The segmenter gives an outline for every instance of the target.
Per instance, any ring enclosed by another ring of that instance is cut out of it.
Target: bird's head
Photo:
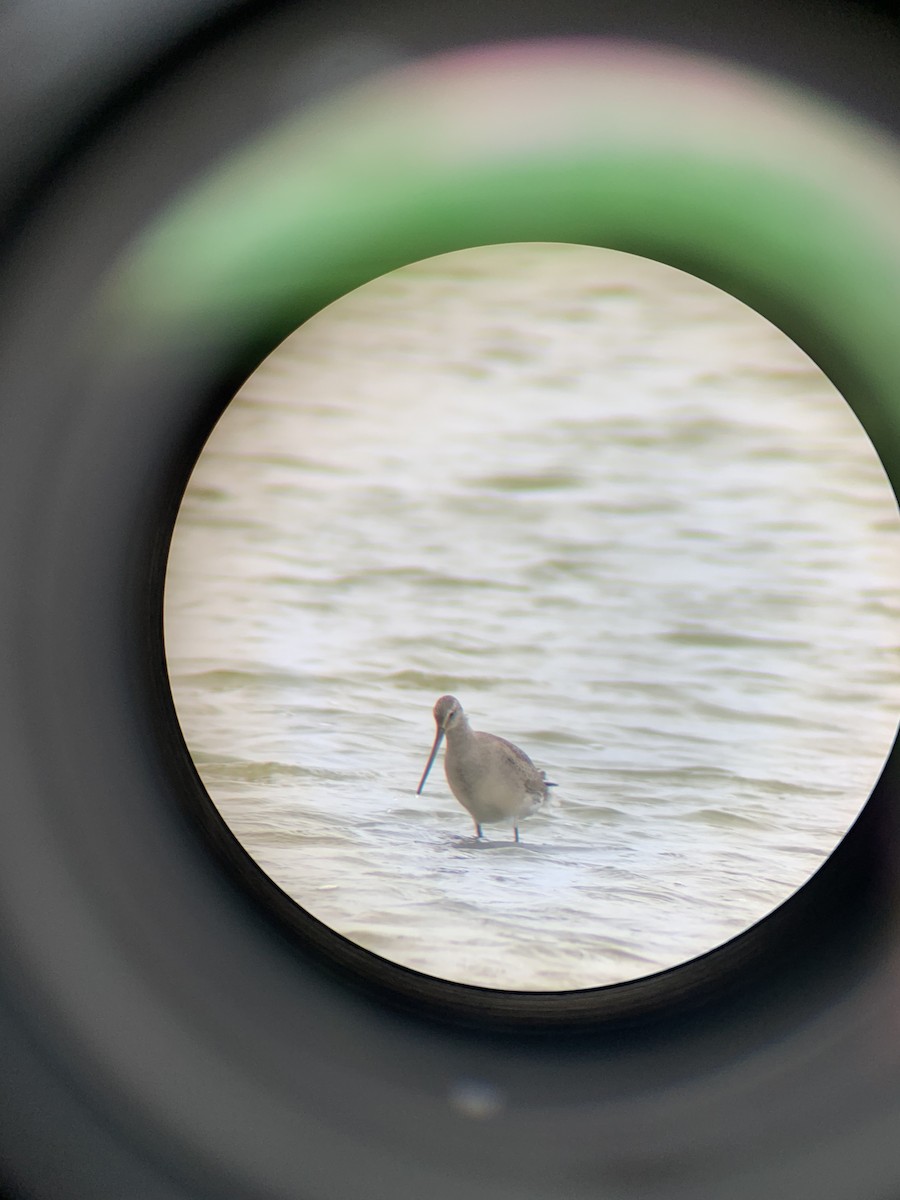
[[[460,703],[454,696],[444,695],[437,700],[433,711],[435,721],[439,730],[445,733],[455,725],[461,723],[464,719],[463,709]]]

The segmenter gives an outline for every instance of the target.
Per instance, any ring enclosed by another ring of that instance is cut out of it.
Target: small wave
[[[728,810],[715,808],[702,808],[687,812],[679,813],[677,819],[681,821],[691,821],[711,826],[717,828],[747,828],[760,829],[765,828],[771,824],[755,818],[742,815]]]
[[[334,575],[331,579],[324,581],[330,586],[343,588],[358,585],[368,586],[378,581],[395,581],[429,585],[436,582],[445,583],[447,578],[437,572],[421,567],[403,565],[390,567],[371,567]]]
[[[577,813],[577,820],[602,823],[615,823],[633,820],[632,816],[620,809],[610,805],[594,804],[565,797],[559,797],[554,806],[568,812]]]
[[[548,374],[536,375],[529,379],[528,383],[531,387],[555,391],[572,390],[575,386],[576,380],[574,376],[566,373],[557,372]]]
[[[583,479],[579,474],[572,472],[547,470],[542,472],[532,472],[493,474],[476,478],[473,482],[478,486],[504,492],[520,492],[557,490],[581,486]]]
[[[522,737],[533,744],[541,744],[571,746],[594,746],[594,740],[580,736],[569,731],[541,729],[527,731]]]
[[[198,686],[210,691],[231,691],[247,688],[258,688],[267,684],[292,685],[302,683],[300,677],[294,674],[261,665],[244,669],[215,669],[181,674],[177,676],[179,682]]]
[[[233,498],[233,493],[221,487],[209,486],[203,486],[196,484],[192,484],[185,497],[186,507],[195,502],[207,502],[218,503]]]
[[[631,300],[639,298],[641,294],[640,288],[631,283],[612,283],[591,285],[585,288],[579,293],[587,300],[616,300],[627,299]]]
[[[749,380],[754,382],[761,381],[782,384],[805,391],[811,388],[820,391],[822,383],[822,377],[817,367],[811,361],[809,366],[791,367],[770,365],[763,367],[746,363],[736,367],[733,373],[734,377]]]
[[[406,668],[395,672],[383,673],[372,673],[370,677],[373,681],[385,682],[409,690],[424,690],[428,692],[434,692],[436,696],[447,692],[462,691],[469,689],[473,691],[495,687],[497,681],[495,676],[475,676],[432,672],[414,668]]]
[[[491,371],[482,364],[463,361],[444,362],[442,369],[445,373],[458,376],[466,379],[479,381],[489,378]]]
[[[489,362],[495,362],[518,366],[534,363],[537,357],[533,348],[529,346],[520,346],[509,344],[496,344],[491,346],[484,347],[480,352],[480,357]]]
[[[197,764],[203,767],[202,777],[224,781],[238,781],[252,783],[275,782],[281,779],[312,779],[323,782],[345,781],[348,777],[345,773],[318,767],[309,767],[275,761],[254,761],[243,759],[227,759],[220,756],[216,757],[192,751],[192,756]]]
[[[660,639],[671,644],[717,648],[740,648],[786,650],[808,649],[808,642],[770,637],[763,637],[706,628],[693,628],[691,629],[675,629],[660,635]]]
[[[781,710],[769,711],[739,708],[695,699],[692,704],[692,709],[698,716],[744,724],[762,724],[786,728],[809,729],[811,722],[809,716],[791,713]],[[819,731],[829,730],[835,733],[843,732],[838,726],[820,719],[814,722]]]

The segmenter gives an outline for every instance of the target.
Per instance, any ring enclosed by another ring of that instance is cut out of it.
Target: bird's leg
[[[517,825],[514,825],[514,837],[515,843],[519,844],[519,830]]]
[[[476,835],[478,838],[482,838],[482,830],[481,825],[477,822],[475,822],[476,831]]]

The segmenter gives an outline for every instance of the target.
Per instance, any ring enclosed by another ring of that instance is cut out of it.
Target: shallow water
[[[176,530],[165,597],[167,649],[176,709],[203,780],[234,833],[278,884],[315,915],[371,950],[419,970],[469,983],[534,990],[594,986],[643,975],[699,954],[758,920],[805,881],[837,844],[867,798],[895,734],[900,696],[900,520],[886,477],[856,419],[818,369],[779,332],[731,298],[671,269],[609,252],[537,246],[503,247],[436,259],[378,281],[306,324],[250,380],[215,430],[194,474]],[[474,725],[514,740],[558,783],[547,810],[526,821],[517,847],[508,828],[491,826],[480,843],[436,763],[422,797],[414,795],[433,737],[432,704],[444,691],[458,695]]]

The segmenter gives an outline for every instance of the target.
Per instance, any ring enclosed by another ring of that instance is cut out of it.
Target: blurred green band
[[[420,63],[368,83],[300,116],[231,159],[149,229],[115,279],[113,301],[117,315],[152,340],[219,342],[259,338],[301,322],[354,287],[412,261],[476,245],[522,241],[593,244],[652,257],[703,277],[756,307],[802,345],[840,388],[867,429],[893,478],[900,436],[900,147],[883,134],[813,97],[727,66],[679,53],[587,41],[495,47]]]

